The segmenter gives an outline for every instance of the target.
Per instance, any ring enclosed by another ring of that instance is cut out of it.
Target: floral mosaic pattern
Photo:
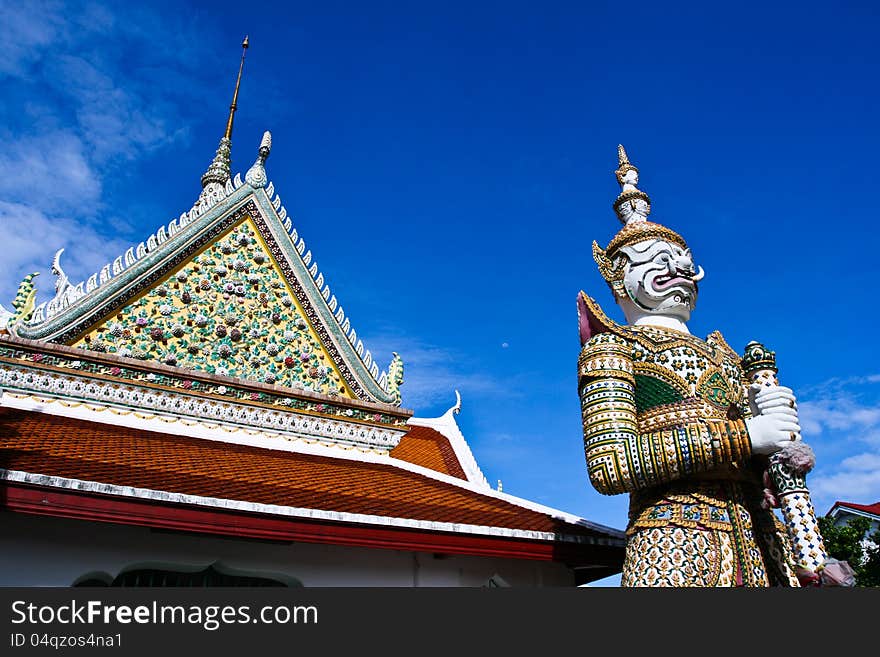
[[[158,285],[110,317],[75,343],[78,347],[250,380],[315,391],[333,396],[353,397],[307,319],[302,309],[261,240],[252,221],[245,220]]]

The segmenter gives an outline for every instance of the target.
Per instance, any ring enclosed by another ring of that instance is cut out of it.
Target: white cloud
[[[101,195],[101,181],[89,161],[83,141],[72,132],[53,132],[39,135],[27,135],[15,140],[7,140],[0,154],[0,195],[7,200],[26,204],[45,212],[81,212],[84,205],[93,207]],[[16,222],[13,216],[6,214],[3,225],[13,229],[27,229],[28,224]]]
[[[0,73],[19,76],[25,75],[31,66],[42,57],[45,48],[51,45],[56,38],[60,28],[64,21],[58,3],[35,0],[24,2],[11,1],[0,4],[0,24],[4,25],[0,33],[0,51],[4,52],[0,60]]]
[[[806,386],[798,392],[805,398],[814,399],[819,399],[837,396],[841,394],[851,394],[853,390],[857,389],[865,384],[876,383],[880,383],[880,374],[873,374],[844,377],[833,377],[812,385]]]
[[[0,303],[8,305],[21,279],[33,270],[45,274],[36,280],[42,301],[55,291],[49,266],[56,249],[65,247],[62,265],[73,283],[83,280],[132,245],[118,238],[125,231],[142,233],[134,242],[147,237],[158,225],[132,227],[112,216],[113,211],[136,217],[138,209],[131,207],[132,200],[105,196],[125,174],[124,163],[187,136],[186,124],[193,119],[194,100],[205,95],[193,73],[211,50],[204,40],[205,26],[186,14],[163,13],[155,8],[90,2],[78,3],[32,0],[24,2],[13,0],[0,4],[0,50],[0,79],[5,91],[0,115],[0,225],[5,229],[0,270]],[[170,42],[180,47],[156,47]]]
[[[813,473],[807,480],[818,515],[824,514],[829,510],[835,501],[845,501],[864,504],[870,504],[880,500],[880,452],[867,452],[846,458],[836,468],[825,467]]]
[[[120,74],[114,63],[107,63],[104,70],[80,56],[68,54],[53,58],[45,67],[47,81],[61,93],[67,96],[75,108],[77,123],[84,142],[89,146],[96,162],[105,162],[113,158],[133,159],[142,152],[173,141],[179,134],[169,127],[170,122],[159,110],[167,111],[169,107],[155,107],[142,84],[125,77],[118,81],[111,76]],[[161,97],[161,90],[153,93]],[[174,115],[168,118],[174,120],[178,117]]]
[[[208,50],[190,18],[160,15],[157,9],[97,4],[36,2],[4,3],[0,9],[0,46],[4,54],[0,66],[0,78],[6,91],[4,109],[10,134],[3,134],[3,174],[22,169],[15,179],[30,177],[31,183],[48,183],[67,188],[64,198],[73,208],[77,189],[83,202],[91,201],[100,186],[99,176],[119,168],[113,163],[137,158],[145,152],[186,136],[184,114],[191,111],[191,101],[202,96],[197,75],[189,76],[186,85],[176,79],[182,70],[193,69]],[[52,211],[58,208],[50,204],[63,194],[57,189],[41,210]],[[184,44],[180,49],[155,47],[166,43]]]
[[[71,218],[50,217],[31,207],[25,205],[0,201],[0,225],[17,227],[17,229],[6,231],[4,235],[3,256],[0,260],[0,303],[7,306],[13,297],[21,280],[27,273],[40,272],[40,277],[35,281],[38,291],[38,302],[49,299],[54,293],[54,279],[50,273],[51,259],[58,248],[65,248],[61,263],[66,273],[74,284],[86,278],[98,270],[108,261],[123,253],[130,245],[119,239],[102,234],[93,227]]]
[[[858,455],[852,456],[845,459],[841,462],[841,467],[846,470],[853,471],[875,471],[880,472],[880,453],[863,453]]]
[[[805,435],[836,434],[853,434],[854,437],[867,436],[880,430],[880,391],[872,385],[880,382],[880,373],[866,376],[843,377],[832,378],[807,388],[800,392],[801,398],[798,403],[801,425]]]
[[[404,383],[401,389],[403,406],[417,410],[431,407],[444,406],[451,407],[455,401],[454,390],[460,391],[466,403],[469,395],[495,394],[506,390],[502,383],[485,372],[475,371],[461,355],[421,340],[399,335],[389,334],[375,337],[363,337],[364,343],[381,365],[383,355],[397,352],[404,361]]]
[[[820,434],[827,431],[843,431],[862,430],[875,427],[880,427],[880,404],[864,404],[853,398],[840,396],[826,400],[808,401],[799,402],[799,416],[804,434]]]
[[[527,469],[527,464],[534,461],[536,457],[535,450],[541,448],[520,435],[515,435],[510,433],[489,431],[482,433],[479,437],[479,446],[472,445],[479,454],[479,461],[496,470],[501,469],[517,470],[521,468]]]
[[[817,468],[808,476],[808,485],[818,514],[825,514],[836,500],[867,504],[880,500],[880,452],[876,448],[880,443],[880,390],[874,384],[880,382],[880,375],[873,374],[829,379],[804,390],[798,405],[800,420],[805,440],[813,445],[817,453]],[[870,451],[863,451],[867,445]]]

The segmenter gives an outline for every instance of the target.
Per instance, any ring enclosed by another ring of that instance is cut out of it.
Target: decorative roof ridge
[[[174,237],[220,202],[228,198],[243,185],[240,174],[236,174],[235,181],[227,180],[225,187],[215,186],[212,192],[201,196],[193,207],[168,223],[167,227],[163,224],[146,240],[128,248],[125,252],[76,285],[70,283],[60,264],[60,255],[65,249],[59,249],[53,258],[52,270],[56,277],[56,295],[51,299],[36,306],[29,320],[23,323],[28,326],[37,326],[47,321],[73,305],[81,303],[100,288],[149,254]]]
[[[91,481],[8,469],[0,469],[0,481],[9,481],[49,487],[183,504],[187,504],[313,519],[387,526],[467,534],[489,535],[550,541],[594,544],[621,545],[625,537],[624,532],[599,525],[587,527],[595,532],[607,534],[606,538],[484,525],[476,525],[390,516],[385,516],[277,505],[195,495]],[[571,522],[562,519],[570,524],[585,526],[579,522]]]
[[[344,442],[321,435],[304,435],[295,431],[277,427],[250,426],[244,431],[230,422],[214,418],[194,418],[175,414],[173,410],[149,408],[137,414],[130,411],[115,412],[122,408],[112,405],[98,406],[98,402],[74,405],[46,396],[21,394],[17,391],[0,388],[0,407],[36,413],[90,423],[121,427],[151,433],[268,450],[373,463],[388,463],[388,453],[406,433],[402,430],[388,429],[374,441]],[[351,428],[355,421],[347,419],[330,420],[338,433],[343,424],[346,430]],[[273,409],[274,415],[297,414],[294,409]],[[241,406],[244,402],[230,402],[228,406]],[[359,455],[372,455],[376,460],[359,457]],[[34,401],[39,401],[39,406],[35,408]],[[388,438],[395,433],[397,438]],[[174,422],[177,418],[185,422]]]
[[[119,365],[129,369],[180,377],[186,380],[222,385],[247,391],[270,393],[320,403],[352,407],[365,411],[374,412],[379,411],[402,417],[410,417],[414,411],[387,402],[350,398],[335,397],[313,390],[289,387],[209,372],[204,370],[190,369],[165,364],[159,361],[147,361],[128,356],[122,356],[115,353],[86,350],[58,343],[41,341],[10,334],[0,334],[0,345],[9,344],[26,349],[42,356],[49,354],[58,354],[76,360],[93,362],[110,366]]]
[[[441,416],[437,418],[423,418],[411,417],[407,423],[412,426],[420,426],[434,429],[448,440],[469,482],[491,490],[491,486],[477,463],[472,451],[456,422],[455,417],[461,410],[461,397],[458,390],[455,389],[456,403]]]
[[[124,253],[79,284],[71,285],[60,264],[60,256],[64,249],[59,250],[53,259],[52,270],[56,275],[56,297],[37,306],[23,327],[36,328],[68,309],[85,304],[107,284],[135,264],[181,234],[198,219],[225,201],[241,200],[260,189],[265,193],[268,207],[276,214],[301,262],[315,285],[322,304],[326,306],[329,316],[333,318],[366,371],[380,389],[399,405],[400,387],[403,382],[403,361],[395,352],[388,367],[381,372],[371,353],[364,345],[315,261],[312,253],[299,233],[275,189],[274,183],[266,179],[263,164],[268,156],[271,145],[271,135],[267,130],[263,136],[257,160],[249,172],[247,182],[242,181],[241,174],[237,173],[233,181],[227,180],[226,186],[209,186],[193,207],[168,223],[167,230],[164,225],[136,247],[129,247]],[[233,199],[233,194],[245,187],[238,199]],[[253,175],[255,167],[261,175]]]
[[[273,182],[269,181],[263,190],[270,205],[281,222],[302,262],[312,279],[324,304],[367,370],[382,390],[399,400],[399,387],[403,382],[403,362],[399,355],[395,352],[387,369],[381,372],[370,351],[366,349],[340,303],[332,292],[317,264],[311,250],[307,248],[305,241],[294,226],[291,217],[282,203],[280,195],[276,191]]]

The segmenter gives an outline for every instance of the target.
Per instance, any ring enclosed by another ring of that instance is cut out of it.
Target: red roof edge
[[[830,514],[835,508],[840,507],[847,508],[868,513],[873,515],[880,516],[880,502],[876,502],[870,505],[865,505],[848,502],[836,501],[828,513]]]
[[[519,559],[561,562],[572,568],[601,565],[617,573],[622,565],[623,547],[521,539],[502,537],[465,535],[394,527],[376,527],[339,522],[301,519],[224,509],[215,509],[132,498],[128,499],[93,492],[75,491],[6,481],[0,483],[0,507],[8,511],[199,533],[296,542]]]

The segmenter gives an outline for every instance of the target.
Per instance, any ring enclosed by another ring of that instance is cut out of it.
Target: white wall
[[[845,526],[851,519],[861,517],[869,517],[860,513],[851,511],[843,507],[839,507],[834,517],[833,515],[834,524],[841,527]],[[873,518],[869,518],[870,522],[867,535],[871,535],[880,529],[880,522]]]
[[[294,578],[306,586],[483,586],[491,576],[498,574],[512,586],[574,586],[573,573],[562,564],[452,555],[447,556],[391,550],[308,544],[285,544],[177,533],[154,532],[147,528],[6,512],[0,514],[0,586],[68,586],[83,575],[95,571],[102,571],[114,576],[121,570],[136,564],[155,562],[205,567],[218,561],[228,568],[260,576],[285,576]]]

